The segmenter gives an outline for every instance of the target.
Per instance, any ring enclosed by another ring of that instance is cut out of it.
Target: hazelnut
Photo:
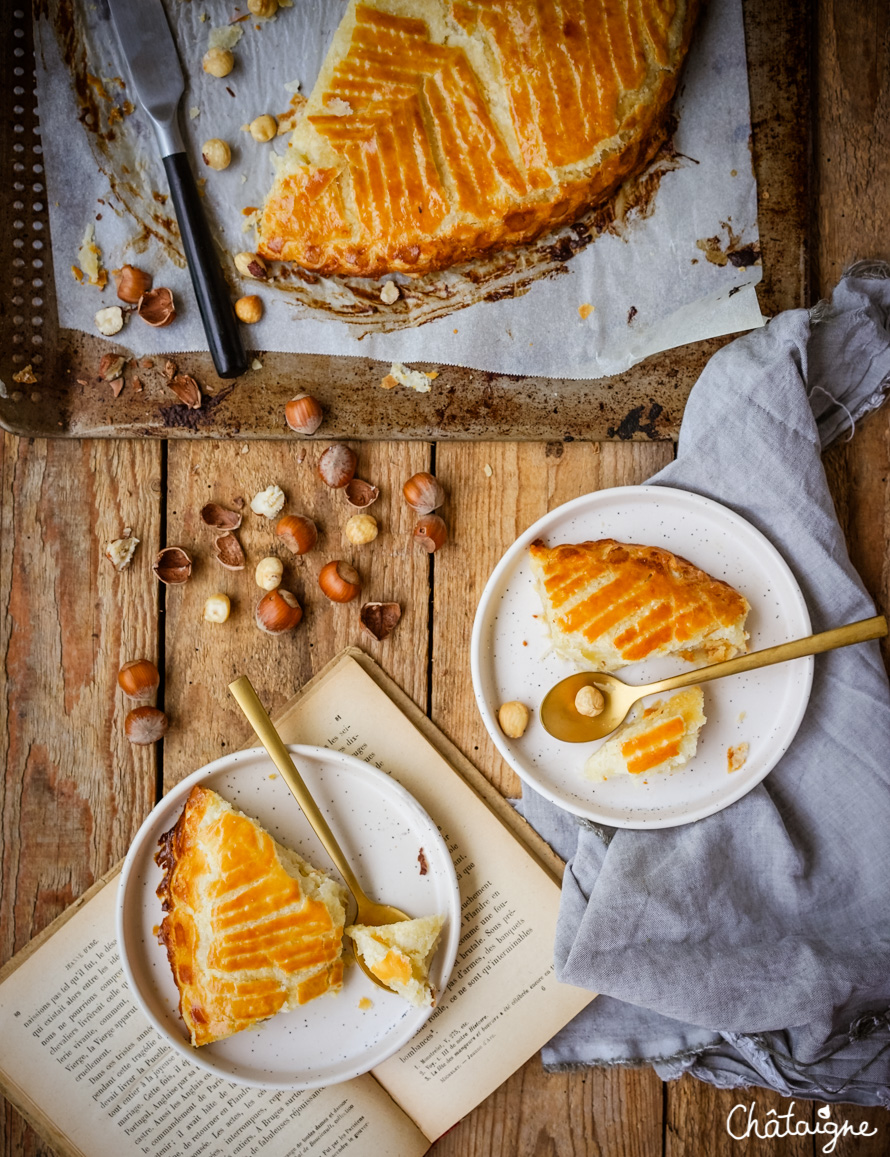
[[[213,545],[214,556],[223,567],[229,570],[242,570],[245,566],[245,555],[239,542],[231,531],[227,531],[217,537]]]
[[[231,149],[227,142],[219,138],[211,138],[202,145],[201,153],[204,163],[213,170],[218,171],[226,169],[231,162]]]
[[[164,712],[154,706],[142,706],[130,711],[125,720],[124,728],[127,739],[132,743],[138,745],[150,745],[160,740],[166,733],[168,729],[168,721]]]
[[[249,11],[254,15],[261,18],[268,19],[276,15],[279,5],[277,0],[248,0],[247,6]]]
[[[212,76],[219,78],[229,75],[234,67],[234,56],[230,49],[217,48],[211,48],[204,54],[202,62],[203,70]]]
[[[338,603],[345,603],[351,601],[361,592],[361,580],[356,570],[349,564],[338,560],[334,560],[325,565],[320,572],[318,580],[322,592],[332,601]]]
[[[163,548],[158,554],[153,569],[157,578],[166,585],[178,585],[186,582],[191,575],[192,567],[192,562],[188,554],[181,548],[177,546]]]
[[[576,711],[583,716],[595,717],[601,714],[605,706],[605,699],[602,693],[596,686],[586,685],[579,689],[575,697],[574,704]]]
[[[251,501],[250,505],[253,512],[271,519],[279,514],[285,503],[285,495],[278,485],[273,484],[255,495]]]
[[[313,549],[316,544],[318,535],[315,523],[307,517],[300,515],[288,515],[280,519],[276,526],[276,534],[294,554],[301,555]]]
[[[403,494],[408,505],[421,514],[429,514],[443,503],[445,498],[444,490],[434,476],[425,472],[420,472],[412,476],[403,486]]]
[[[378,641],[385,639],[392,631],[399,622],[401,615],[401,610],[398,603],[367,603],[362,606],[360,613],[360,620],[364,628]]]
[[[203,621],[214,623],[223,623],[229,618],[231,607],[230,598],[222,593],[216,593],[207,598],[204,604],[203,613]]]
[[[443,519],[435,514],[428,514],[419,520],[414,531],[414,542],[431,554],[435,552],[443,546],[447,540],[447,528]]]
[[[242,519],[241,513],[226,508],[215,502],[211,502],[205,505],[200,512],[201,521],[209,527],[219,530],[234,530],[240,526]]]
[[[150,289],[140,298],[137,308],[138,316],[146,323],[156,328],[166,327],[175,319],[176,313],[172,292],[167,288]]]
[[[365,509],[376,501],[379,496],[379,489],[360,479],[354,478],[346,485],[345,492],[348,503],[358,509]]]
[[[114,273],[117,287],[117,295],[119,299],[129,304],[136,304],[144,294],[152,288],[152,279],[151,275],[137,268],[127,264]]]
[[[255,614],[258,628],[266,633],[280,634],[295,628],[302,619],[303,612],[296,598],[288,591],[275,588],[264,595],[258,603]]]
[[[105,551],[105,556],[112,564],[116,571],[120,572],[128,566],[132,560],[136,547],[140,540],[137,538],[128,536],[113,541],[108,544]]]
[[[354,545],[364,545],[374,540],[378,534],[378,525],[376,519],[368,514],[358,514],[350,517],[347,521],[344,529],[347,540]]]
[[[254,324],[260,321],[263,315],[263,304],[261,299],[256,295],[249,295],[240,298],[236,301],[234,307],[236,315],[240,321],[246,324]]]
[[[381,290],[380,295],[381,301],[385,304],[389,305],[393,304],[398,300],[400,295],[398,286],[391,279],[384,284]]]
[[[194,378],[186,374],[175,374],[167,384],[170,388],[189,409],[200,409],[202,402],[202,397],[200,388]]]
[[[126,360],[124,356],[111,353],[106,353],[101,359],[99,367],[99,375],[105,380],[110,382],[122,375]]]
[[[354,477],[357,464],[357,458],[354,452],[346,445],[339,443],[330,446],[321,455],[318,465],[318,473],[324,483],[332,488],[341,488],[346,486]]]
[[[264,114],[255,118],[249,125],[249,131],[254,140],[260,143],[265,143],[273,139],[277,134],[277,121],[271,114]]]
[[[511,701],[501,705],[498,711],[498,722],[505,735],[511,738],[520,738],[524,733],[528,725],[530,714],[528,708],[519,701]]]
[[[283,564],[280,558],[269,556],[260,561],[255,570],[255,580],[258,586],[267,591],[273,590],[280,585],[283,575]]]
[[[146,659],[137,659],[125,663],[120,669],[118,675],[118,683],[121,689],[127,697],[135,699],[149,698],[154,694],[159,685],[159,673],[155,664]]]
[[[243,276],[265,281],[268,277],[268,269],[262,257],[254,253],[243,252],[235,255],[234,262],[237,272]]]
[[[290,400],[285,407],[285,416],[288,427],[293,430],[308,435],[313,435],[323,421],[323,410],[319,402],[313,397],[307,394],[301,394]]]
[[[124,322],[124,316],[120,306],[112,306],[99,310],[95,315],[95,324],[100,333],[106,336],[113,336],[122,330]]]

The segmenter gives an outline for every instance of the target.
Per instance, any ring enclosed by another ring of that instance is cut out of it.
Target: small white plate
[[[198,1066],[234,1082],[275,1089],[313,1088],[349,1080],[375,1067],[413,1038],[434,1010],[416,1007],[373,984],[355,964],[348,963],[341,993],[322,996],[289,1013],[279,1013],[258,1027],[197,1049],[191,1045],[178,1011],[178,996],[165,951],[156,938],[163,912],[156,891],[163,874],[154,861],[160,836],[176,823],[192,787],[200,782],[259,823],[280,843],[297,851],[312,864],[337,876],[313,830],[264,750],[256,748],[223,757],[187,777],[159,803],[142,826],[126,858],[118,894],[117,931],[123,968],[131,990],[148,1018],[172,1046]],[[444,912],[446,920],[430,974],[435,991],[442,993],[451,974],[460,933],[460,899],[453,861],[433,821],[405,789],[387,774],[351,756],[318,747],[289,746],[297,766],[368,895],[419,917]],[[421,847],[429,869],[421,876],[418,857]],[[363,996],[373,1001],[368,1009],[358,1007]],[[355,915],[350,902],[348,920]]]
[[[677,826],[715,813],[743,796],[765,777],[789,747],[804,715],[812,682],[812,656],[703,684],[707,722],[700,733],[696,757],[684,768],[670,774],[614,776],[597,783],[583,776],[584,761],[602,743],[568,744],[555,740],[542,727],[537,710],[550,687],[577,668],[551,653],[539,598],[534,588],[526,550],[537,537],[551,546],[606,538],[667,549],[742,592],[752,607],[746,623],[752,651],[811,634],[809,615],[796,579],[775,547],[747,521],[720,504],[687,491],[659,486],[638,486],[602,490],[567,503],[541,518],[510,547],[487,582],[476,614],[471,645],[472,676],[477,703],[489,733],[506,761],[525,782],[556,804],[587,819],[617,827],[646,828]],[[629,683],[643,684],[691,669],[687,663],[672,657],[626,666],[616,674]],[[496,721],[500,703],[519,699],[533,709],[530,725],[521,740],[507,739]],[[738,771],[728,772],[727,749],[748,742],[748,759]]]

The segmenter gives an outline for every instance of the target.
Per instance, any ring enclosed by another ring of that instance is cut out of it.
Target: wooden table
[[[197,511],[210,498],[226,503],[276,482],[325,527],[324,550],[339,555],[343,510],[312,479],[319,446],[283,443],[29,441],[5,435],[1,444],[2,518],[0,525],[0,650],[8,674],[0,733],[3,763],[0,958],[9,958],[124,854],[139,824],[161,793],[198,765],[242,744],[248,735],[224,688],[233,676],[246,670],[273,708],[347,643],[364,645],[505,794],[517,794],[519,783],[498,757],[475,711],[469,676],[468,639],[478,595],[494,563],[519,532],[551,507],[593,489],[641,482],[673,456],[672,442],[564,443],[368,443],[358,446],[361,473],[383,491],[375,510],[383,530],[373,548],[356,554],[370,596],[400,600],[405,614],[394,636],[380,645],[360,636],[355,613],[324,603],[308,579],[309,566],[288,566],[288,579],[307,606],[307,620],[292,637],[277,640],[259,635],[251,621],[255,594],[251,573],[223,574],[212,560]],[[433,1148],[438,1157],[686,1157],[750,1154],[801,1157],[819,1152],[812,1138],[734,1143],[724,1130],[727,1112],[741,1099],[784,1113],[787,1102],[758,1088],[745,1097],[686,1079],[665,1086],[648,1068],[547,1075],[535,1057]],[[810,302],[829,291],[846,264],[858,256],[890,259],[890,22],[887,5],[873,0],[814,0],[810,17],[815,69],[812,124],[799,126],[810,142],[810,247],[801,279]],[[825,464],[854,559],[881,611],[890,609],[890,409],[862,421],[853,440],[830,449]],[[133,748],[123,736],[124,703],[116,687],[116,671],[126,659],[145,655],[163,670],[162,700],[172,725],[162,748]],[[398,495],[404,479],[420,469],[433,469],[448,490],[449,547],[430,561],[410,546],[411,517]],[[840,1141],[836,1154],[876,1157],[890,1146],[890,1113],[840,1106],[831,1116],[879,1128],[875,1138]],[[150,571],[151,555],[164,542],[194,548],[196,573],[185,588],[160,588]],[[102,558],[104,546],[127,526],[143,541],[133,567],[118,576]],[[46,1151],[14,1112],[7,1109],[0,1154],[32,1154]],[[201,623],[202,601],[215,588],[231,593],[235,613],[224,627]],[[245,524],[241,540],[253,562],[268,552],[272,534],[253,519]],[[813,1119],[816,1105],[798,1105],[797,1116]]]

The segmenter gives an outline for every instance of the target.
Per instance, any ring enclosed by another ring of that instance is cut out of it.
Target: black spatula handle
[[[173,203],[192,281],[210,352],[218,375],[222,378],[235,378],[247,370],[247,357],[226,284],[186,154],[178,151],[163,158]]]

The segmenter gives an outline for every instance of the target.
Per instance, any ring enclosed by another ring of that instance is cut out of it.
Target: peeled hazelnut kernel
[[[357,458],[354,452],[347,446],[343,444],[334,444],[326,449],[321,455],[318,465],[318,473],[324,483],[332,488],[341,488],[346,486],[354,477],[357,464]]]
[[[236,315],[240,321],[246,324],[255,324],[263,317],[263,304],[261,299],[255,295],[249,295],[240,298],[236,301],[234,307]]]
[[[202,159],[207,166],[216,171],[225,170],[231,162],[231,149],[227,142],[219,138],[211,138],[203,143],[201,150]]]
[[[420,472],[412,476],[403,486],[403,494],[408,505],[422,514],[429,514],[443,503],[445,498],[444,490],[434,476],[425,472]]]
[[[301,555],[313,549],[317,541],[318,534],[316,524],[310,519],[301,515],[288,515],[280,519],[276,526],[276,534],[294,554]]]
[[[117,286],[117,297],[128,304],[136,304],[139,300],[152,286],[152,278],[150,274],[128,264],[124,266],[114,274]]]
[[[248,9],[252,14],[261,18],[268,19],[275,15],[279,7],[278,0],[248,0]]]
[[[364,545],[374,540],[378,534],[378,525],[376,519],[370,514],[358,514],[352,516],[347,520],[344,530],[347,540],[354,545]]]
[[[288,427],[293,430],[308,435],[314,434],[322,422],[323,416],[323,410],[319,402],[309,394],[301,394],[288,401],[285,407],[285,416]]]
[[[136,547],[140,540],[131,536],[126,536],[108,543],[105,552],[105,556],[112,564],[116,571],[120,572],[127,568],[132,560]]]
[[[230,598],[221,592],[208,597],[204,604],[203,613],[203,621],[214,623],[223,623],[229,618],[231,607]]]
[[[419,520],[414,531],[414,542],[431,554],[435,552],[443,546],[447,540],[447,528],[443,519],[435,514],[428,514]]]
[[[524,733],[528,725],[530,714],[525,705],[518,701],[511,701],[501,705],[498,711],[498,719],[500,727],[506,736],[510,738],[520,738]]]
[[[95,324],[100,333],[106,336],[113,336],[123,329],[124,319],[123,312],[119,306],[112,306],[99,310],[95,315]]]
[[[237,272],[243,276],[265,281],[268,277],[268,269],[262,257],[255,253],[243,252],[235,255],[234,262]]]
[[[318,580],[322,592],[332,601],[338,603],[346,603],[357,597],[361,589],[361,580],[356,570],[350,564],[336,560],[325,565],[320,572]]]
[[[146,659],[140,659],[127,662],[121,668],[118,674],[118,683],[121,689],[127,697],[135,699],[147,698],[153,695],[159,685],[159,673],[157,667],[150,661]]]
[[[595,717],[601,714],[605,706],[605,700],[601,691],[593,685],[587,685],[580,688],[575,697],[574,706],[578,713],[587,717]]]
[[[282,560],[274,556],[268,556],[260,561],[255,570],[255,580],[258,586],[268,592],[280,586],[283,574],[283,565]]]
[[[202,65],[205,72],[214,77],[221,78],[230,74],[234,67],[234,55],[229,49],[211,48],[203,55]]]
[[[381,289],[380,296],[382,302],[389,305],[394,303],[398,300],[400,295],[398,287],[392,280],[388,280]]]
[[[166,733],[168,729],[168,721],[164,712],[153,706],[142,706],[130,711],[125,720],[124,727],[127,739],[132,743],[138,745],[150,745],[160,740]]]
[[[277,133],[277,121],[271,114],[264,114],[255,118],[249,125],[249,131],[254,140],[260,143],[265,143],[273,139]]]
[[[259,629],[269,634],[280,634],[295,628],[302,619],[303,612],[296,598],[288,591],[275,588],[262,597],[256,608],[256,622]]]
[[[137,308],[138,316],[145,322],[153,327],[160,328],[169,325],[175,319],[176,313],[172,292],[167,288],[150,289],[140,298]]]
[[[282,490],[275,483],[268,487],[254,496],[250,504],[252,512],[271,519],[279,514],[285,503],[285,496]]]

